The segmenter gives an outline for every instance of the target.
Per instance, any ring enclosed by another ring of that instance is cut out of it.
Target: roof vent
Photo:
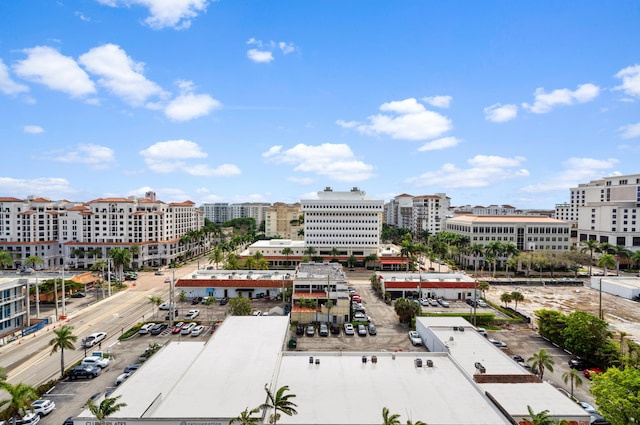
[[[371,360],[372,363],[376,364],[377,362],[377,357],[376,355],[372,355]]]
[[[456,331],[458,330],[458,326],[453,326],[453,330]]]
[[[317,358],[315,360],[315,365],[319,365],[320,364],[320,360],[321,359]]]
[[[460,332],[464,332],[464,326],[461,326],[458,328]]]
[[[364,354],[362,357],[362,363],[367,363],[368,360],[366,356]]]
[[[415,367],[420,368],[422,367],[423,362],[421,358],[416,358],[414,362],[415,362]]]
[[[309,364],[313,364],[314,362],[314,360],[313,356],[310,356],[309,359]]]
[[[478,373],[482,374],[486,373],[486,370],[484,366],[479,362],[475,362],[475,364],[474,365],[478,372]]]

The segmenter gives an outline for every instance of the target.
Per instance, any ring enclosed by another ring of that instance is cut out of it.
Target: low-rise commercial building
[[[393,273],[377,272],[375,275],[381,285],[383,292],[391,294],[392,299],[401,298],[442,298],[452,300],[464,300],[468,298],[474,298],[473,290],[476,286],[475,280],[469,276],[463,273],[407,273],[397,272]]]

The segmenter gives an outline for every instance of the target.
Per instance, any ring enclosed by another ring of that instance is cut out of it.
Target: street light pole
[[[169,314],[169,327],[173,328],[174,322],[175,309],[174,304],[174,289],[175,273],[175,269],[172,269],[172,277],[170,283],[169,304],[170,309]]]
[[[65,292],[65,280],[64,271],[65,265],[63,261],[62,270],[62,315],[65,316],[66,316],[66,311]]]
[[[38,274],[36,270],[36,314],[36,318],[39,319],[40,317],[40,312],[39,293],[39,283]]]

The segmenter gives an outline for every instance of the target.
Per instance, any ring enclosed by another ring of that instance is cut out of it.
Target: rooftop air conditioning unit
[[[422,363],[423,363],[421,358],[416,358],[415,361],[415,367],[420,368],[422,367]]]
[[[368,359],[367,361],[367,357],[363,355],[362,358],[362,363],[367,363]]]
[[[426,362],[426,366],[429,367],[433,367],[433,361],[430,359],[429,358]]]
[[[461,326],[458,328],[460,332],[464,332],[464,326]]]

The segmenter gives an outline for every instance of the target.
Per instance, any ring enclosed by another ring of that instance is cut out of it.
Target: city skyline
[[[541,3],[532,1],[449,4],[418,2],[411,4],[355,1],[346,3],[185,0],[174,4],[144,0],[49,1],[34,7],[28,2],[0,3],[0,103],[4,119],[2,136],[5,161],[0,178],[0,196],[26,198],[31,195],[76,202],[106,197],[140,197],[152,190],[164,202],[192,201],[196,203],[299,202],[328,187],[341,192],[358,186],[372,198],[388,201],[398,194],[425,195],[445,192],[453,205],[510,205],[523,209],[550,209],[569,200],[569,188],[606,176],[638,174],[634,161],[640,150],[640,56],[632,47],[640,42],[640,9],[634,1]]]

